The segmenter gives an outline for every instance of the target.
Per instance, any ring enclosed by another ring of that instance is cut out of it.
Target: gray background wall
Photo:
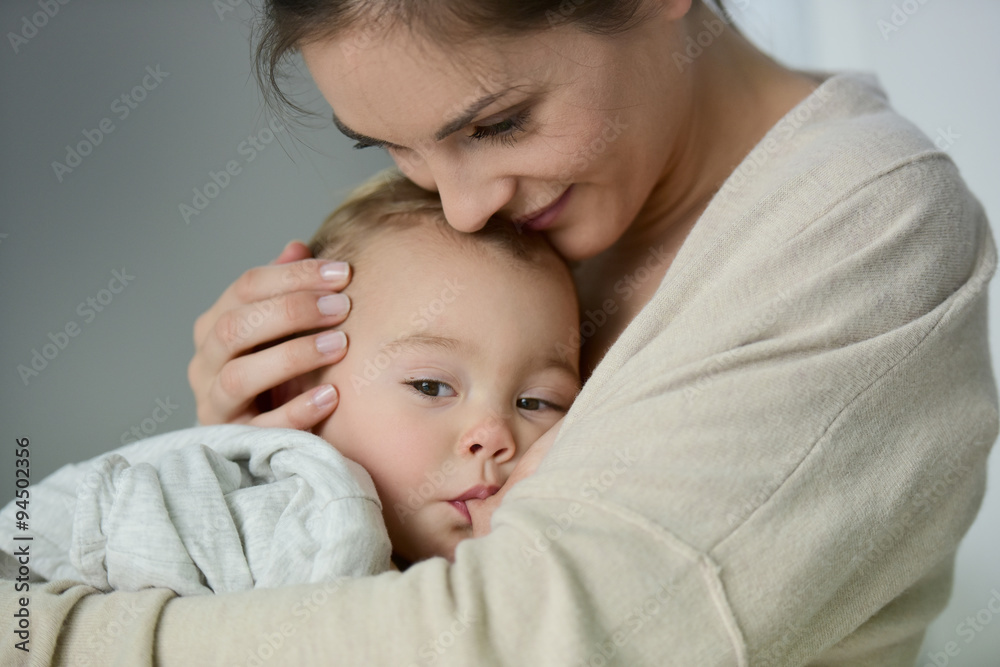
[[[249,5],[241,0],[69,2],[34,32],[24,26],[41,9],[37,1],[5,0],[0,8],[0,198],[0,274],[3,332],[0,359],[2,445],[6,452],[18,436],[32,439],[32,476],[36,481],[66,462],[88,458],[117,445],[133,426],[161,433],[191,425],[195,410],[186,381],[193,320],[246,268],[271,260],[290,238],[306,238],[348,189],[390,162],[376,151],[354,152],[329,124],[315,131],[281,132],[250,160],[250,135],[268,140],[267,123],[250,70]],[[815,69],[876,70],[897,107],[932,136],[950,135],[948,150],[996,223],[1000,218],[997,159],[1000,154],[1000,48],[994,34],[1000,23],[1000,4],[992,0],[732,0],[736,20],[759,44],[793,65]],[[991,485],[979,517],[960,549],[955,592],[949,607],[928,633],[920,663],[994,667],[1000,654],[1000,618],[993,619],[967,643],[956,626],[983,609],[1000,586],[1000,463],[991,458]],[[178,209],[233,159],[242,170],[188,223]],[[66,162],[66,146],[86,139],[85,132],[102,140],[70,173],[55,174],[52,162]],[[114,101],[142,83],[148,67],[166,74],[123,118],[125,103]],[[38,374],[23,381],[17,366],[31,366],[34,349],[53,357]],[[6,454],[0,500],[13,496],[13,456]],[[134,277],[118,294],[104,293],[116,269]],[[177,406],[161,424],[150,421],[158,404]],[[994,340],[1000,335],[995,287],[991,323]],[[99,313],[85,301],[112,297]],[[302,93],[325,108],[306,80]],[[942,654],[949,641],[957,642],[957,656]],[[22,33],[27,40],[13,46],[9,33]],[[48,347],[51,332],[65,348]],[[69,325],[74,337],[57,335]],[[218,7],[236,5],[220,16]]]

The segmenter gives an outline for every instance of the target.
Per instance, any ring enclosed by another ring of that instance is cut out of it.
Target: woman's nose
[[[509,203],[515,194],[516,178],[484,173],[482,165],[470,165],[464,164],[447,155],[426,158],[416,155],[397,157],[397,164],[406,176],[419,186],[439,193],[446,219],[452,227],[463,232],[473,232],[482,228],[490,217]]]
[[[460,445],[460,451],[472,457],[489,460],[497,464],[504,463],[511,460],[516,456],[517,448],[512,432],[504,419],[500,415],[491,415],[480,421],[467,431],[462,437]]]
[[[514,178],[486,179],[479,183],[460,177],[455,177],[446,181],[438,180],[437,185],[446,219],[451,226],[462,232],[474,232],[483,228],[489,218],[509,203],[514,194]]]

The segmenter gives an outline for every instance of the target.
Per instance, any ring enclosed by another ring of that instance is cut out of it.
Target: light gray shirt
[[[12,555],[18,546],[30,544],[32,573],[49,580],[72,579],[102,590],[136,591],[152,587],[168,588],[180,595],[234,592],[376,574],[389,569],[391,548],[373,482],[363,467],[347,459],[319,437],[302,431],[234,425],[189,428],[135,442],[83,463],[67,465],[30,488],[30,532],[17,532],[15,500],[0,511],[0,549]],[[13,539],[22,534],[32,535],[31,543]]]

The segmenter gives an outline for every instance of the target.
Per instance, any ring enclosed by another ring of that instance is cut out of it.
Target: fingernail
[[[342,315],[348,312],[350,306],[350,302],[347,296],[339,293],[337,294],[327,295],[319,298],[318,303],[318,308],[322,314],[331,316]]]
[[[322,278],[326,280],[343,280],[348,276],[349,270],[349,265],[345,262],[336,261],[323,264],[320,268],[320,273]]]
[[[313,392],[310,402],[317,408],[326,408],[333,404],[337,396],[337,391],[331,384],[318,386]]]
[[[323,354],[328,354],[343,349],[346,345],[346,335],[341,331],[323,333],[316,338],[316,346],[319,352]]]

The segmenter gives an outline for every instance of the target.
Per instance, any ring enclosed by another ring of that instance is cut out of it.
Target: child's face
[[[383,513],[395,552],[411,562],[439,554],[452,559],[457,542],[472,535],[472,525],[464,499],[491,495],[503,484],[526,449],[564,415],[579,388],[577,302],[569,274],[552,258],[543,270],[513,262],[491,248],[484,252],[418,224],[412,229],[386,235],[373,242],[348,290],[354,306],[342,328],[350,338],[346,359],[321,371],[320,381],[337,385],[341,399],[334,415],[318,427],[317,433],[370,472],[383,504]]]

